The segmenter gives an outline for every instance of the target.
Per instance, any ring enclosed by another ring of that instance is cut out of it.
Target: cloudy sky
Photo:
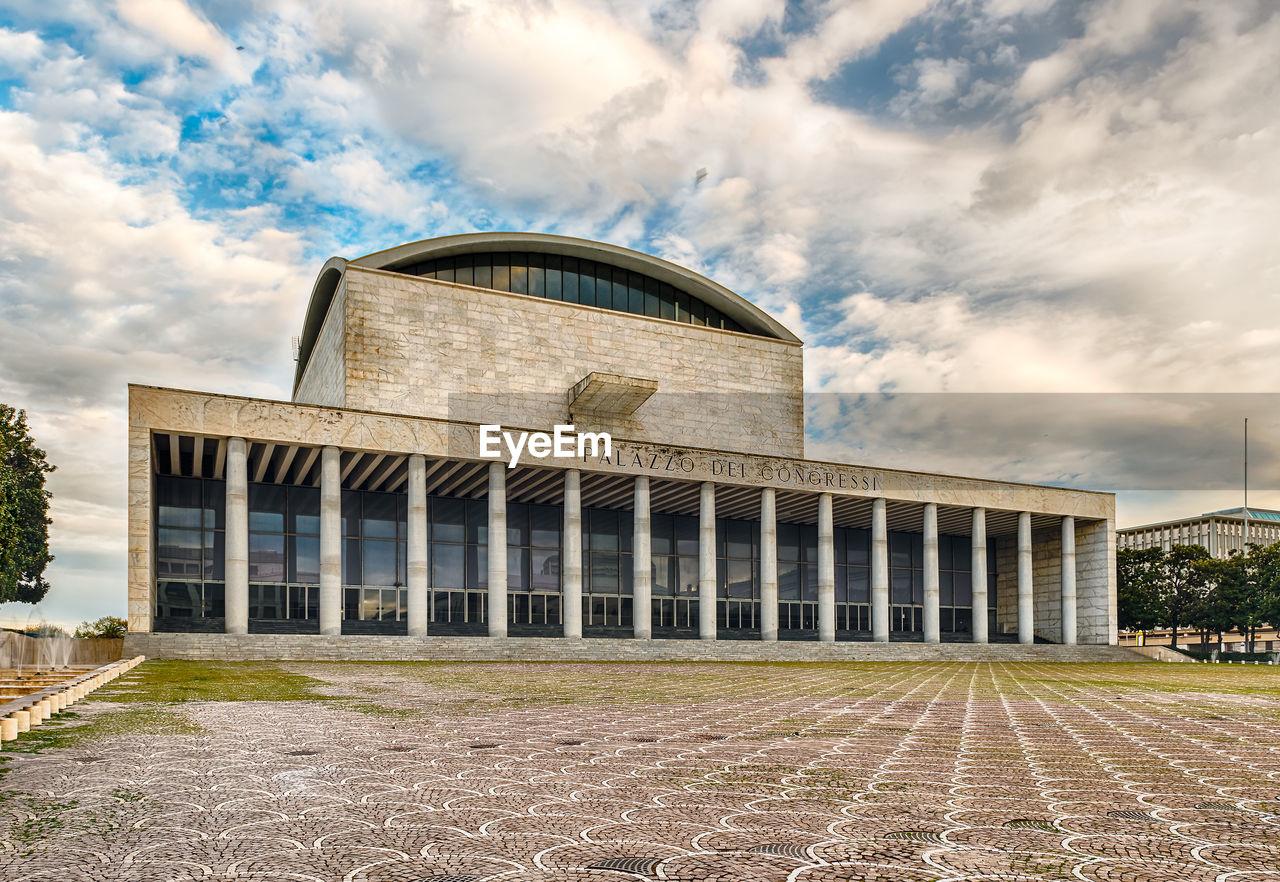
[[[25,409],[55,464],[54,589],[37,614],[68,623],[124,610],[125,384],[131,381],[287,399],[292,350],[313,276],[323,260],[437,235],[488,229],[539,230],[606,240],[663,256],[705,273],[755,301],[805,338],[813,456],[1118,490],[1121,525],[1239,504],[1240,419],[1251,416],[1253,503],[1279,507],[1280,429],[1273,391],[1280,370],[1280,8],[1270,0],[706,0],[506,0],[496,3],[344,0],[0,0],[0,400]],[[0,618],[25,620],[29,610],[7,607]]]

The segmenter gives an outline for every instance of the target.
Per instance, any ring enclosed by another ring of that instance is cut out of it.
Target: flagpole
[[[1248,498],[1248,420],[1247,416],[1244,420],[1244,492],[1242,551],[1246,557],[1248,553],[1248,537],[1249,521]]]

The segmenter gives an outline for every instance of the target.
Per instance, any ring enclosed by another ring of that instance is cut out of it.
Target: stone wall
[[[347,346],[346,284],[344,278],[335,292],[321,330],[314,345],[311,355],[294,396],[295,401],[323,406],[344,407],[346,400],[347,376],[346,356]]]
[[[345,406],[353,409],[543,429],[569,420],[567,391],[592,371],[656,380],[659,391],[628,418],[576,418],[580,428],[609,431],[620,437],[673,445],[745,451],[769,455],[803,457],[802,351],[800,345],[768,338],[688,325],[608,310],[349,266],[344,281],[346,321]],[[295,400],[319,403],[320,384],[309,382],[313,367],[308,364],[306,389],[300,388]],[[325,339],[333,308],[312,361],[333,344]],[[319,376],[332,367],[321,363]]]
[[[1091,523],[1076,522],[1077,615],[1077,639],[1080,644],[1115,644],[1117,623],[1114,592],[1115,566],[1114,520],[1104,520]],[[1042,530],[1032,534],[1033,589],[1035,616],[1034,631],[1035,637],[1057,643],[1061,640],[1061,530]],[[997,628],[998,633],[1017,634],[1017,545],[1016,534],[997,538],[998,591]]]
[[[1081,643],[1115,644],[1117,640],[1118,618],[1115,587],[1116,575],[1116,540],[1114,518],[1083,524],[1077,521],[1076,534],[1077,566],[1077,612],[1078,638]]]

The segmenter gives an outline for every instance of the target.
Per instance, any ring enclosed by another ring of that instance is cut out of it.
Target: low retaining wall
[[[251,635],[132,633],[125,640],[125,653],[153,658],[224,660],[410,660],[433,661],[728,661],[824,662],[841,661],[1008,661],[1085,662],[1146,661],[1144,657],[1124,648],[1109,646],[1085,646],[945,643],[941,644],[845,642],[840,643],[664,640],[628,640],[537,638],[441,637],[420,638],[362,635]]]
[[[11,631],[0,631],[0,666],[14,666],[18,659],[23,666],[36,666],[38,660],[47,658],[49,638],[35,638]],[[80,666],[87,665],[100,666],[122,659],[124,638],[71,638],[71,652],[68,664]]]

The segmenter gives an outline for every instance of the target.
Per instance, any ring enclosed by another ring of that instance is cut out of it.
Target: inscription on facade
[[[874,471],[853,469],[809,468],[796,464],[728,457],[695,457],[680,451],[655,451],[616,445],[612,455],[595,455],[588,453],[582,457],[583,465],[589,467],[612,467],[630,474],[639,470],[656,475],[675,477],[700,477],[724,479],[756,486],[793,486],[800,488],[839,491],[859,491],[875,493],[883,489],[880,475]]]

